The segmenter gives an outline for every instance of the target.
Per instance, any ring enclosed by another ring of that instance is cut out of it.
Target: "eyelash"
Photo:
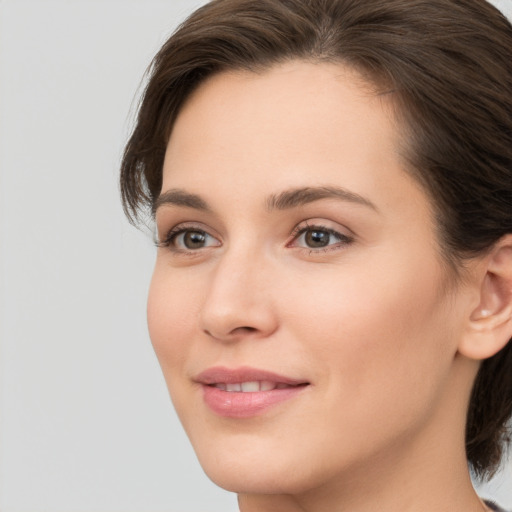
[[[318,248],[295,246],[299,249],[305,251],[309,254],[317,254],[342,249],[354,241],[353,237],[343,234],[329,227],[318,224],[300,224],[295,227],[290,235],[291,241],[286,244],[286,247],[294,247],[294,243],[303,235],[310,231],[314,231],[326,233],[338,239],[337,243]],[[201,233],[216,240],[216,238],[200,227],[196,225],[185,225],[181,224],[173,228],[168,232],[163,240],[156,241],[157,248],[167,248],[176,254],[188,256],[197,256],[201,249],[209,248],[208,246],[195,249],[191,249],[179,248],[174,245],[178,237],[183,234],[189,232]]]
[[[190,232],[202,233],[208,237],[215,238],[207,232],[207,231],[196,225],[185,225],[181,224],[174,227],[168,232],[163,240],[156,241],[156,246],[159,248],[167,248],[174,253],[188,255],[197,255],[199,251],[198,249],[184,249],[174,246],[176,240],[180,235],[185,233]]]
[[[353,242],[354,240],[353,236],[346,235],[326,226],[319,224],[310,224],[306,221],[305,224],[300,224],[294,228],[291,234],[292,240],[287,245],[287,247],[293,246],[292,244],[309,231],[313,232],[314,231],[326,233],[338,239],[338,242],[334,244],[330,244],[327,246],[318,248],[304,247],[297,247],[307,252],[309,254],[313,254],[324,253],[336,250],[342,249]]]

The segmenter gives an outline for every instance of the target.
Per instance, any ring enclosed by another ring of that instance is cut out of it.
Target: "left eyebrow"
[[[358,194],[343,188],[334,186],[323,186],[319,187],[308,187],[296,188],[284,191],[276,195],[271,195],[267,201],[267,208],[269,211],[276,210],[284,210],[305,205],[323,199],[337,199],[368,207],[377,212],[378,212],[378,207],[368,199]]]

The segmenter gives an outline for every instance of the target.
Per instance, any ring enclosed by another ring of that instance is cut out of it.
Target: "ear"
[[[481,259],[478,274],[479,297],[478,306],[471,311],[466,331],[459,344],[459,352],[467,357],[472,359],[481,360],[491,357],[505,347],[512,337],[512,233],[500,239],[486,255]]]

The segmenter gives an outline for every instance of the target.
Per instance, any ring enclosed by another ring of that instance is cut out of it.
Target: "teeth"
[[[262,391],[270,391],[274,389],[282,389],[290,387],[289,385],[282,383],[277,383],[269,381],[247,381],[249,382],[235,383],[217,383],[212,386],[224,391],[231,392],[244,392],[248,393]]]
[[[241,383],[241,391],[244,392],[255,392],[260,391],[260,383],[257,381],[252,381],[250,382],[245,382]]]
[[[263,391],[267,391],[275,389],[276,385],[276,384],[270,381],[261,381],[260,384],[260,390]]]

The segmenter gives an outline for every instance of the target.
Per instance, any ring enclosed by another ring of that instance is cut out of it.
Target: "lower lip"
[[[247,418],[259,415],[278,404],[291,399],[299,394],[308,386],[304,385],[267,391],[251,392],[228,392],[212,386],[203,385],[204,400],[207,406],[215,413],[223,417],[240,418]]]

